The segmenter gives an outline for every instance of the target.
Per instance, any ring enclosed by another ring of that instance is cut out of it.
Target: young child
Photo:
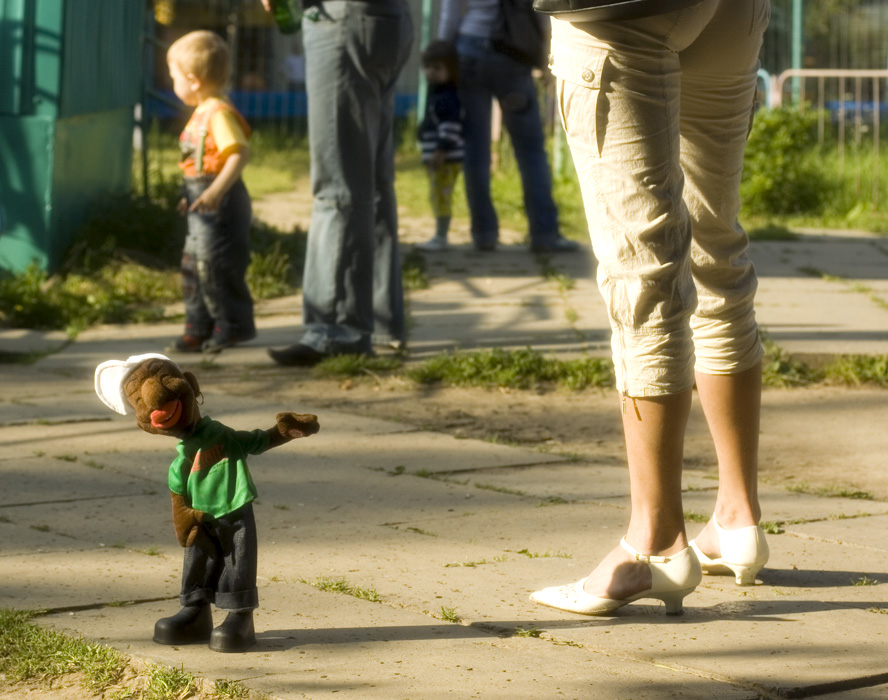
[[[185,306],[185,333],[168,349],[183,352],[216,352],[255,337],[253,303],[245,278],[250,256],[249,239],[252,212],[250,198],[240,176],[249,158],[249,125],[223,95],[231,72],[228,46],[219,35],[209,31],[194,31],[178,39],[168,50],[167,61],[176,96],[195,110],[180,137],[185,195],[179,204],[179,211],[188,218],[188,232],[182,257],[182,275]]]
[[[419,137],[423,162],[427,167],[430,183],[430,197],[433,211],[436,218],[436,229],[434,237],[427,242],[416,245],[417,249],[428,252],[434,252],[446,249],[448,232],[451,219],[451,203],[454,186],[460,170],[463,157],[463,115],[457,92],[458,60],[455,48],[450,42],[436,41],[429,44],[421,56],[423,71],[429,87],[425,115],[419,126]]]

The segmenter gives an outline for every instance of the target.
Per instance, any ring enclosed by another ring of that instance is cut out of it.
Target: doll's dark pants
[[[193,545],[185,548],[182,586],[180,601],[181,606],[191,606],[203,603],[214,603],[218,608],[233,611],[246,611],[258,607],[257,576],[257,534],[252,505],[248,504],[234,512],[219,518],[206,521],[200,525],[200,532]]]
[[[188,215],[188,231],[184,248],[181,267],[186,319],[186,334],[204,340],[213,336],[221,342],[247,340],[255,336],[253,301],[246,282],[246,273],[250,260],[249,238],[252,214],[250,198],[242,181],[238,180],[225,195],[217,211],[200,213],[191,211]],[[208,187],[212,180],[202,179],[185,179],[186,199],[189,205]]]

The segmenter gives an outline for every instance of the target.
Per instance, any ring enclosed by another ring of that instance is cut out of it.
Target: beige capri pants
[[[757,282],[754,268],[747,255],[748,238],[738,222],[740,181],[744,149],[754,109],[760,45],[770,14],[769,0],[704,0],[700,4],[667,14],[629,21],[575,23],[553,20],[551,67],[557,78],[559,106],[580,184],[598,268],[598,284],[609,312],[617,387],[624,396],[647,397],[679,393],[693,387],[694,371],[718,375],[734,374],[755,366],[763,357],[753,306]]]

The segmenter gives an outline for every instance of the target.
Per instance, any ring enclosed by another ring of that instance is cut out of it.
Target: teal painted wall
[[[19,272],[34,262],[51,272],[58,268],[76,232],[92,208],[107,195],[125,193],[131,189],[133,109],[140,96],[143,0],[0,0],[0,227],[0,270]]]

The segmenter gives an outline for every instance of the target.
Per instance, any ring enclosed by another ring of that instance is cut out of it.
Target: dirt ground
[[[516,444],[574,456],[600,464],[625,465],[618,396],[611,390],[589,389],[578,393],[554,389],[528,390],[422,387],[403,379],[318,380],[306,372],[283,374],[275,369],[255,371],[248,382],[238,381],[239,386],[255,395],[273,396],[289,403],[380,417],[461,437]],[[761,481],[777,486],[809,486],[811,490],[849,488],[865,491],[880,500],[888,500],[888,391],[877,388],[820,387],[800,389],[765,389],[763,397],[760,461]],[[685,468],[716,475],[715,453],[696,396],[686,439]],[[224,384],[223,376],[213,380]]]

